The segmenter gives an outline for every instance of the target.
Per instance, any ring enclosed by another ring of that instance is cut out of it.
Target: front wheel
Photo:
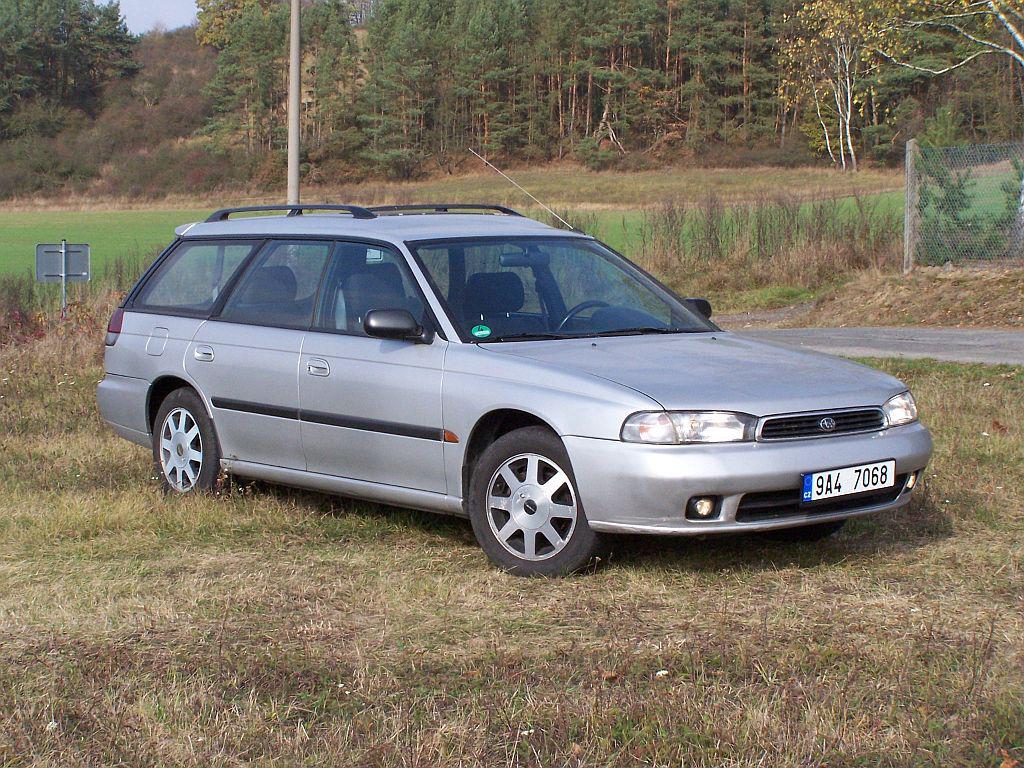
[[[207,492],[214,490],[219,473],[220,453],[212,421],[198,395],[191,389],[181,388],[168,395],[161,405],[154,423],[153,438],[153,448],[154,460],[165,490],[183,494],[196,491]]]
[[[502,569],[520,576],[560,576],[575,572],[594,562],[599,542],[599,536],[590,529],[578,492],[567,452],[558,437],[542,427],[527,427],[504,435],[486,449],[472,471],[469,494],[469,511],[476,538],[489,558]]]

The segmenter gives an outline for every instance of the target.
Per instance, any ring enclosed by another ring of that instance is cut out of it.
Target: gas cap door
[[[169,329],[165,327],[154,327],[148,338],[146,345],[146,353],[151,356],[158,357],[164,353],[169,335]]]

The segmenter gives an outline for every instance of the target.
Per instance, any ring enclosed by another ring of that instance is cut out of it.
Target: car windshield
[[[413,251],[429,276],[464,341],[495,342],[559,338],[707,332],[716,328],[630,263],[596,241],[582,238],[557,237],[549,238],[484,238],[473,240],[434,241],[414,245]]]

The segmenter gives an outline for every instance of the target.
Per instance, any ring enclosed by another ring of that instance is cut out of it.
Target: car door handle
[[[310,359],[307,363],[307,371],[309,375],[316,376],[325,377],[330,375],[330,366],[325,360],[317,359]]]
[[[193,353],[195,360],[202,362],[211,362],[215,359],[215,354],[212,347],[205,345],[195,346],[194,353]]]

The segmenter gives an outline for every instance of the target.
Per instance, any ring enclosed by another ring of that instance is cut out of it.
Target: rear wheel
[[[179,493],[208,492],[215,488],[219,472],[220,458],[219,449],[212,422],[202,401],[192,389],[181,388],[168,395],[161,405],[154,423],[153,436],[153,448],[154,460],[166,491]]]
[[[766,536],[775,541],[790,543],[810,543],[820,541],[838,532],[845,524],[845,520],[834,521],[814,524],[792,528],[779,529],[766,532]]]
[[[470,485],[469,511],[475,534],[483,550],[496,565],[516,575],[529,576],[559,576],[577,571],[594,561],[600,539],[589,527],[566,450],[558,437],[543,427],[527,427],[504,435],[485,450],[473,470]]]

